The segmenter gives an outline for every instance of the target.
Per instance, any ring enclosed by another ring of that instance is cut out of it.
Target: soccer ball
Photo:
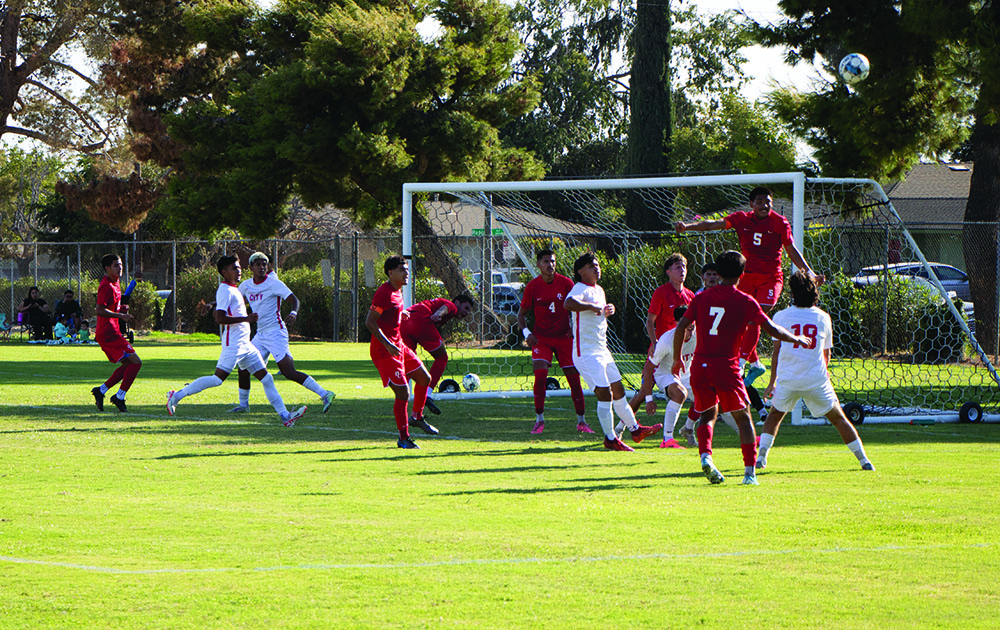
[[[868,60],[864,55],[857,53],[852,53],[844,57],[840,62],[838,68],[839,73],[845,83],[852,85],[862,81],[868,76],[870,69],[870,65]]]
[[[480,380],[479,376],[473,373],[468,373],[463,377],[462,382],[463,388],[468,392],[478,391],[480,388]]]

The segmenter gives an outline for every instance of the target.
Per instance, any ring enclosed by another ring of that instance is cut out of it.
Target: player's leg
[[[413,412],[408,419],[408,426],[421,428],[426,434],[436,435],[440,432],[423,418],[423,411],[426,403],[430,374],[416,355],[405,344],[403,348],[405,374],[408,379],[413,381],[414,385],[413,389],[414,395]]]
[[[229,412],[238,413],[249,411],[249,399],[251,387],[250,372],[242,369],[238,369],[238,404],[229,410]]]
[[[635,443],[641,443],[645,437],[658,432],[662,429],[662,424],[658,423],[651,426],[640,425],[626,397],[620,374],[612,359],[607,365],[608,380],[612,382],[610,384],[611,394],[613,399],[612,404],[615,412],[628,428]]]
[[[102,385],[92,388],[91,392],[95,400],[95,405],[99,411],[103,411],[104,398],[110,388],[122,381],[125,375],[126,369],[125,359],[129,353],[134,353],[126,339],[122,337],[109,342],[99,344],[101,349],[105,354],[110,362],[118,365],[109,378]]]
[[[430,378],[429,382],[426,388],[427,393],[425,403],[425,409],[436,415],[441,415],[441,410],[433,399],[432,395],[447,367],[449,357],[443,341],[438,333],[438,338],[439,342],[436,348],[428,351],[433,360],[431,367],[428,371]]]
[[[767,457],[771,448],[773,447],[774,440],[782,422],[787,413],[778,409],[773,403],[761,432],[759,447],[755,468],[759,470],[766,468],[767,464]]]
[[[651,362],[647,356],[644,363],[641,379],[640,387],[629,402],[629,404],[634,413],[638,413],[640,407],[647,397],[652,394],[654,383],[654,373],[656,366]]]
[[[232,365],[228,363],[228,359],[224,364],[222,357],[213,375],[200,377],[196,379],[179,390],[168,392],[167,399],[167,409],[169,415],[174,415],[176,410],[176,405],[184,398],[191,395],[196,394],[209,388],[221,386],[232,370],[235,365],[235,357],[233,357]]]
[[[563,372],[569,386],[572,401],[577,418],[576,431],[584,433],[595,433],[587,422],[585,416],[585,402],[582,385],[579,372],[573,365],[568,366],[562,366]],[[563,353],[561,351],[559,355],[561,365],[562,357]]]
[[[399,436],[397,447],[405,449],[419,449],[419,447],[411,438],[409,433],[408,412],[407,408],[409,396],[409,390],[406,384],[399,384],[391,382],[387,385],[393,392],[394,396],[393,415],[397,428]]]
[[[125,401],[127,393],[134,381],[142,365],[141,360],[133,349],[131,354],[127,354],[122,360],[122,365],[124,369],[119,390],[111,397],[111,401],[118,409],[121,413],[128,412]]]
[[[680,383],[676,381],[667,384],[666,390],[668,401],[664,412],[663,423],[663,440],[660,445],[660,448],[669,448],[683,450],[685,447],[675,440],[673,434],[674,427],[679,419],[681,409],[684,402],[687,397],[687,391]]]
[[[744,274],[744,279],[738,284],[738,288],[754,298],[758,303],[765,314],[769,313],[776,303],[783,286],[783,282],[781,276],[772,276],[760,274]],[[755,323],[749,323],[742,339],[740,354],[741,360],[745,360],[749,365],[744,381],[748,386],[767,371],[760,361],[756,350],[760,336],[760,326]]]
[[[757,457],[756,438],[754,426],[748,407],[730,411],[738,426],[745,473],[743,481],[743,485],[758,485],[755,466]]]
[[[536,418],[531,434],[541,434],[544,430],[545,423],[544,418],[544,407],[547,389],[547,378],[550,365],[549,361],[542,359],[536,359],[532,358],[532,369],[534,377],[533,388],[533,399]],[[536,346],[540,345],[541,341]]]
[[[874,467],[869,460],[861,440],[855,428],[846,417],[830,382],[828,378],[823,386],[802,395],[811,413],[816,416],[821,415],[825,416],[838,431],[844,443],[859,461],[863,470],[874,470]],[[816,411],[824,409],[828,410],[822,413]]]
[[[695,410],[693,403],[689,408],[684,425],[680,432],[681,434],[686,440],[688,448],[696,447],[698,445],[695,433],[695,426],[701,415]]]
[[[280,357],[276,351],[274,355],[280,372],[286,379],[296,382],[318,396],[323,404],[323,413],[327,412],[335,396],[333,392],[327,390],[321,386],[311,376],[296,369],[293,356],[287,351]]]

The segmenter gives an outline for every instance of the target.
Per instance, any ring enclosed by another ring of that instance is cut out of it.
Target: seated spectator
[[[74,294],[72,290],[67,290],[64,294],[64,298],[56,304],[53,318],[57,323],[62,315],[65,314],[69,317],[68,325],[72,328],[78,328],[80,320],[84,317],[80,303],[74,299]]]
[[[90,343],[90,338],[89,321],[86,319],[82,319],[80,323],[80,327],[78,333],[78,339],[80,343]]]
[[[23,313],[27,324],[32,330],[32,339],[37,340],[47,340],[52,339],[52,322],[50,318],[50,310],[45,300],[40,297],[38,286],[34,286],[29,289],[29,293],[17,310]]]
[[[76,330],[69,323],[69,316],[65,313],[60,315],[58,320],[54,327],[54,341],[61,343],[70,343],[76,341]]]

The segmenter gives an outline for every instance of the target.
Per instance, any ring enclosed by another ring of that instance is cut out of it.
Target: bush
[[[955,318],[947,304],[942,302],[929,305],[924,311],[918,325],[924,333],[917,341],[913,358],[914,362],[935,364],[956,362],[965,358],[966,334],[960,323]],[[962,301],[955,299],[957,310],[964,322],[965,316],[962,307]]]
[[[324,285],[321,271],[318,266],[314,268],[302,267],[291,269],[282,269],[280,278],[299,300],[299,308],[293,332],[298,335],[312,338],[331,339],[333,331],[333,289]]]
[[[198,332],[218,334],[219,328],[214,319],[214,314],[210,312],[203,315],[198,315],[197,308],[200,302],[213,302],[220,282],[220,277],[214,266],[190,269],[178,274],[175,295],[177,302],[178,315],[182,323],[180,329],[188,333]]]

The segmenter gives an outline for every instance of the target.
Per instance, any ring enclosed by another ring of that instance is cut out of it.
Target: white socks
[[[596,413],[602,429],[605,435],[606,439],[613,440],[617,439],[617,435],[614,430],[612,408],[612,402],[606,401],[598,401],[596,407]]]
[[[223,382],[218,376],[213,374],[209,376],[199,377],[175,393],[173,399],[175,403],[186,397],[200,392],[209,388],[221,386]]]
[[[260,381],[266,394],[268,400],[281,417],[285,418],[288,412],[283,401],[274,384],[273,376],[268,372]]]
[[[624,396],[611,402],[615,412],[625,423],[632,431],[639,426],[632,410],[628,403],[627,399]]]
[[[730,427],[739,434],[739,429],[733,417],[728,411],[724,413],[720,414],[721,419]]]
[[[249,403],[250,389],[238,389],[239,397],[239,405],[243,407],[248,407]]]
[[[321,398],[327,395],[328,391],[323,388],[309,375],[302,384],[302,386],[316,394]]]
[[[856,457],[860,463],[864,464],[868,460],[861,440],[859,438],[846,445]]]
[[[668,400],[664,414],[663,425],[663,429],[664,441],[671,439],[673,436],[673,429],[679,417],[682,405],[682,403],[678,403],[672,400]]]

